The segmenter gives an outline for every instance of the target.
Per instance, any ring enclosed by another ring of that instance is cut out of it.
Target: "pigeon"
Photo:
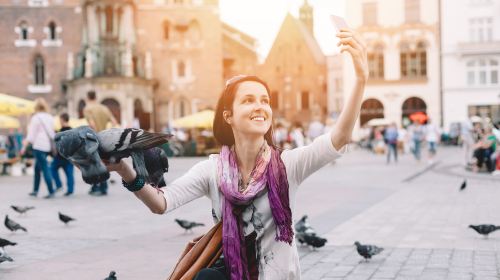
[[[0,255],[0,263],[7,261],[13,262],[14,260],[5,253],[4,253]]]
[[[311,245],[306,242],[305,237],[306,234],[310,236],[317,236],[316,232],[308,222],[306,221],[308,217],[309,216],[305,215],[295,224],[295,231],[296,231],[295,235],[298,241],[302,246],[304,244]],[[310,238],[307,240],[311,240]]]
[[[11,242],[11,241],[1,238],[0,239],[0,249],[1,247],[3,251],[4,249],[4,247],[9,246],[14,246],[18,244],[14,242]]]
[[[88,184],[96,184],[109,179],[110,175],[106,167],[101,160],[99,153],[99,141],[96,133],[88,126],[83,126],[76,128],[57,133],[54,138],[59,155],[60,155],[68,160],[78,167],[81,171],[83,180]]]
[[[65,215],[60,212],[58,212],[59,214],[59,219],[67,225],[70,221],[75,221],[75,219],[69,216]]]
[[[153,133],[145,131],[141,129],[129,128],[124,129],[118,128],[111,128],[97,133],[99,144],[99,153],[102,159],[105,159],[115,163],[124,158],[131,156],[133,160],[137,174],[147,178],[148,174],[146,167],[144,156],[144,151],[168,142],[169,139],[172,135],[160,133]]]
[[[314,233],[307,233],[307,232],[302,235],[302,238],[305,244],[312,247],[314,251],[317,248],[323,247],[326,244],[327,240],[326,238],[321,238],[323,237],[318,236]]]
[[[464,178],[464,180],[460,187],[460,191],[463,191],[467,186],[467,182]]]
[[[19,206],[11,205],[11,208],[15,211],[21,214],[25,214],[26,212],[35,208],[36,207],[30,206],[23,207]]]
[[[115,271],[112,271],[108,274],[110,275],[103,280],[117,280],[116,273]]]
[[[145,181],[155,187],[162,187],[166,186],[163,176],[164,172],[168,172],[168,159],[166,154],[163,149],[156,147],[149,149],[144,151],[144,158],[146,169],[148,173],[148,176]],[[136,165],[134,162],[134,169]]]
[[[7,228],[11,231],[14,232],[18,230],[22,230],[26,232],[27,232],[27,229],[22,226],[16,222],[10,219],[9,218],[7,214],[5,217],[4,223]]]
[[[175,220],[180,226],[186,230],[186,232],[190,230],[192,231],[192,227],[193,228],[197,226],[206,226],[202,223],[199,223],[187,221],[188,220],[175,219]]]
[[[488,235],[493,232],[500,229],[500,226],[498,226],[490,224],[482,224],[480,225],[469,225],[469,228],[471,228],[475,230],[478,233],[482,235],[486,238],[488,238]]]
[[[385,249],[376,246],[374,245],[362,245],[357,241],[353,244],[356,245],[358,254],[361,255],[367,262],[372,257],[382,252]]]

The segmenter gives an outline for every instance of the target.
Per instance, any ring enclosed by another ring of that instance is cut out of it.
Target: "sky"
[[[219,3],[221,19],[225,22],[255,38],[258,42],[257,49],[261,61],[265,58],[271,47],[287,12],[297,17],[299,13],[298,11],[304,0],[220,0]],[[308,0],[309,4],[314,7],[314,28],[315,36],[323,51],[327,55],[336,52],[336,40],[334,36],[335,31],[329,17],[331,14],[344,17],[345,13],[345,0]]]

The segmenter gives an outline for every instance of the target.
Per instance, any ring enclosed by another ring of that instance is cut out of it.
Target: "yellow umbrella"
[[[212,110],[205,110],[174,120],[173,121],[173,125],[174,127],[183,128],[212,128],[213,121],[214,117],[214,111]]]
[[[21,127],[20,126],[20,121],[15,118],[3,115],[0,115],[0,129],[17,128]]]
[[[0,114],[14,116],[33,113],[34,111],[34,102],[29,100],[13,96],[6,94],[0,93]]]
[[[84,118],[79,119],[71,118],[69,120],[69,126],[73,128],[88,125],[88,123],[86,119]],[[54,117],[54,128],[58,131],[61,127],[60,121],[58,116]]]

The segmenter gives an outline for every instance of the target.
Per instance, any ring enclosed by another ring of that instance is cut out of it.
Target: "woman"
[[[34,182],[33,191],[28,195],[36,197],[39,191],[41,172],[42,174],[48,189],[48,195],[43,198],[50,198],[54,197],[54,190],[52,184],[52,179],[47,157],[51,149],[51,139],[53,139],[55,134],[54,129],[54,119],[48,112],[48,106],[46,102],[43,98],[36,98],[34,107],[35,112],[32,116],[28,125],[27,136],[23,143],[23,147],[21,151],[21,155],[25,153],[28,144],[32,144],[33,154],[35,159],[34,172]]]
[[[295,149],[281,152],[274,147],[272,141],[272,111],[270,105],[269,89],[265,83],[255,76],[239,76],[229,80],[218,102],[214,120],[214,137],[223,145],[220,154],[214,155],[192,167],[187,173],[173,182],[161,192],[149,185],[144,185],[144,180],[137,177],[135,171],[122,161],[112,165],[108,164],[108,169],[119,173],[125,186],[150,208],[153,213],[162,214],[202,196],[208,196],[212,202],[212,213],[216,221],[223,219],[223,261],[218,262],[221,266],[202,270],[195,279],[300,279],[299,259],[293,234],[292,221],[297,189],[301,182],[311,174],[325,165],[339,157],[350,139],[354,124],[359,114],[365,83],[368,77],[365,47],[358,37],[350,30],[344,29],[336,35],[340,40],[341,50],[350,53],[354,63],[357,80],[353,91],[333,130],[317,138],[309,145]]]

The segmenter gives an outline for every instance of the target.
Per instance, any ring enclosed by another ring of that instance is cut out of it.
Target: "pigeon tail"
[[[142,152],[142,151],[131,152],[131,156],[135,165],[136,170],[138,175],[140,175],[144,177],[145,178],[149,177],[147,176],[149,175],[145,165],[144,156]]]

